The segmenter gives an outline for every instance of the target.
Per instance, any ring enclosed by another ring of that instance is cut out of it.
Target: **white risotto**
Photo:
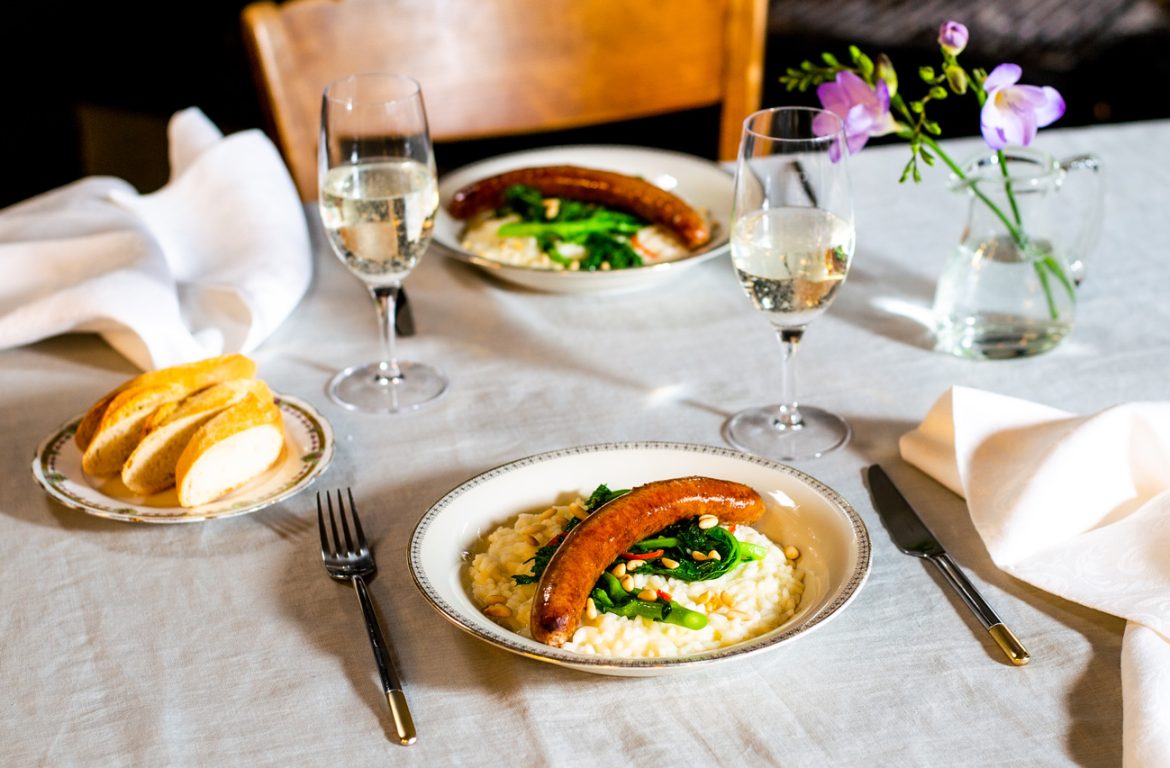
[[[461,247],[469,252],[507,265],[557,271],[577,271],[586,253],[582,246],[563,242],[558,244],[558,251],[571,262],[567,265],[553,260],[539,247],[536,236],[500,237],[498,229],[505,224],[521,221],[516,213],[497,217],[489,212],[473,217],[465,229],[461,239]],[[684,243],[672,232],[658,225],[651,225],[643,228],[629,239],[629,244],[642,258],[644,266],[675,260],[690,254]]]
[[[766,557],[746,562],[715,580],[688,582],[655,574],[631,573],[633,591],[660,590],[685,607],[708,615],[706,627],[694,630],[641,617],[629,618],[609,613],[587,611],[566,649],[588,654],[617,657],[665,657],[685,655],[728,646],[771,631],[793,616],[803,591],[803,573],[795,566],[800,553],[793,547],[783,549],[752,528],[740,524],[732,532],[739,540],[766,548]],[[469,570],[473,597],[485,614],[500,624],[528,638],[530,609],[537,584],[516,585],[512,576],[531,573],[534,552],[562,531],[570,517],[585,518],[585,502],[580,498],[567,505],[551,507],[537,514],[523,514],[489,534],[486,550],[474,557]]]

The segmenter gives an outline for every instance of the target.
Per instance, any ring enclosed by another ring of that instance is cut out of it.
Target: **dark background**
[[[109,174],[125,178],[145,193],[162,185],[167,178],[165,125],[172,113],[190,106],[199,106],[225,133],[264,126],[241,37],[239,15],[245,3],[211,0],[189,5],[87,4],[76,9],[49,3],[13,11],[0,50],[11,86],[0,130],[7,161],[0,182],[0,207],[88,175]],[[977,5],[953,0],[776,0],[770,12],[763,105],[816,102],[811,94],[787,94],[777,81],[784,69],[828,49],[842,57],[852,41],[873,55],[886,51],[902,76],[904,92],[915,94],[917,66],[937,61],[936,33],[939,21],[952,17],[971,26],[972,44],[962,58],[968,66],[992,67],[1008,59],[1023,66],[1025,83],[1055,86],[1063,93],[1069,108],[1059,127],[1170,117],[1170,16],[1160,0],[985,0]],[[714,158],[716,115],[713,109],[597,129],[562,132],[545,136],[439,146],[436,155],[441,171],[496,153],[543,144],[597,142],[658,145]],[[972,100],[937,105],[945,136],[973,135],[979,131]]]

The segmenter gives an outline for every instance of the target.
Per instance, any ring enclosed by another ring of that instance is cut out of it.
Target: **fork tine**
[[[344,533],[346,552],[352,554],[355,552],[348,523],[348,518],[355,512],[351,509],[347,515],[346,507],[340,489],[336,489],[336,493],[338,501],[338,506],[342,529]]]
[[[368,548],[354,499],[351,487],[346,488],[349,499],[354,526],[356,540],[359,550],[364,552]]]
[[[330,494],[326,491],[326,500],[329,516],[330,528],[332,532],[332,540],[334,545],[332,551],[334,555],[340,554],[341,540],[338,533],[332,499]]]
[[[316,497],[319,534],[320,534],[322,555],[332,554],[333,550],[328,539],[324,521],[321,499],[321,494],[319,490]]]

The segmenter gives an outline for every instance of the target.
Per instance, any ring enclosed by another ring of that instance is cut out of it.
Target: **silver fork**
[[[375,579],[377,571],[374,555],[368,545],[362,529],[351,489],[346,488],[349,502],[348,514],[340,489],[336,490],[337,512],[335,517],[333,500],[329,493],[325,492],[325,506],[328,511],[328,529],[326,524],[321,492],[317,492],[317,509],[323,562],[331,578],[339,582],[352,583],[359,599],[369,638],[399,742],[405,746],[416,742],[416,733],[399,674],[384,639],[366,583]],[[340,537],[336,517],[340,517],[342,535]],[[352,538],[348,517],[352,517],[353,533]]]

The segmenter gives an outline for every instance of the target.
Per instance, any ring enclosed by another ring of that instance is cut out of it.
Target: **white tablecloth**
[[[349,414],[326,400],[322,387],[336,369],[377,354],[373,307],[316,232],[316,276],[295,316],[253,355],[273,388],[314,402],[337,430],[338,456],[317,487],[354,486],[383,569],[372,589],[395,639],[419,732],[419,744],[403,749],[386,739],[384,704],[352,591],[327,580],[320,563],[311,492],[251,516],[184,526],[133,526],[87,516],[52,503],[33,483],[27,466],[40,439],[134,371],[95,336],[68,336],[0,353],[6,472],[0,478],[0,638],[0,765],[606,765],[743,764],[801,766],[939,765],[1118,766],[1121,759],[1121,621],[1012,580],[989,560],[959,498],[898,459],[897,442],[948,386],[961,383],[1084,413],[1124,401],[1165,399],[1170,350],[1170,269],[1157,245],[1170,239],[1170,123],[1158,122],[1087,130],[1045,131],[1038,145],[1059,155],[1092,150],[1103,158],[1108,176],[1104,240],[1089,266],[1074,334],[1053,353],[1017,361],[971,362],[934,353],[918,317],[928,310],[938,272],[962,225],[963,202],[946,194],[941,170],[920,186],[896,185],[906,147],[869,147],[853,160],[859,242],[853,274],[829,313],[810,327],[799,363],[801,400],[837,410],[851,421],[856,435],[846,450],[799,465],[849,498],[869,527],[874,546],[872,576],[854,603],[815,633],[767,654],[677,677],[627,680],[563,670],[496,650],[451,627],[416,593],[405,565],[408,534],[429,505],[462,480],[493,466],[540,451],[606,441],[654,439],[722,445],[721,424],[738,408],[774,400],[779,354],[770,328],[748,305],[724,257],[647,292],[571,297],[513,289],[432,251],[407,283],[420,334],[400,344],[402,356],[439,364],[453,381],[443,399],[412,415],[377,417]],[[1011,668],[965,608],[921,562],[897,553],[873,510],[861,473],[872,462],[882,463],[1034,657],[1027,668]],[[959,157],[978,145],[950,144]]]

